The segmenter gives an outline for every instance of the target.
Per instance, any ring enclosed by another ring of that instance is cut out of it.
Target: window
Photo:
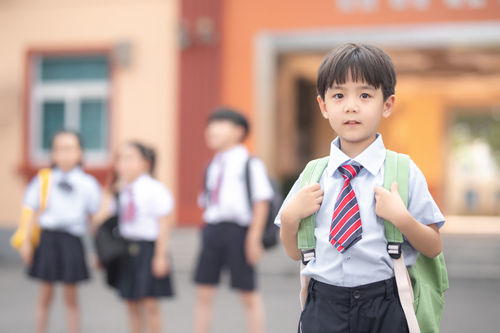
[[[109,114],[108,109],[110,93],[110,67],[108,58],[105,54],[98,55],[34,56],[31,63],[33,69],[30,112],[31,116],[30,157],[34,164],[46,163],[49,159],[50,153],[50,141],[54,133],[63,128],[75,130],[81,134],[84,147],[85,161],[89,164],[101,164],[106,162],[108,157],[109,129]]]

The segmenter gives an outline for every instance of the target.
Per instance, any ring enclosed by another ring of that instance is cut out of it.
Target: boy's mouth
[[[360,124],[360,122],[355,120],[347,120],[349,121],[345,121],[344,124],[347,125],[356,125]]]

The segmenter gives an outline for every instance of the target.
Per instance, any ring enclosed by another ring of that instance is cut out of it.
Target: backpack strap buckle
[[[308,249],[306,250],[301,250],[301,259],[303,264],[307,266],[308,262],[315,258],[315,249]]]
[[[387,248],[388,253],[392,259],[399,259],[401,256],[402,251],[401,248],[401,243],[389,242],[388,241]]]

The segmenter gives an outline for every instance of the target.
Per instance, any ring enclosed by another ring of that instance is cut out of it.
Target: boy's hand
[[[305,218],[317,212],[321,205],[323,198],[323,191],[318,183],[314,183],[304,187],[295,194],[295,196],[291,197],[283,209],[282,216],[282,220],[289,223],[297,223],[297,227],[301,219]]]
[[[156,254],[153,256],[152,265],[152,271],[153,275],[157,278],[161,278],[165,277],[168,273],[169,269],[169,265],[168,256],[165,254]]]
[[[398,186],[397,182],[394,182],[391,187],[391,192],[382,187],[376,186],[374,190],[375,192],[376,208],[375,206],[376,215],[390,222],[400,229],[400,224],[407,220],[406,218],[409,213],[404,203],[399,194],[398,190]]]
[[[263,248],[262,240],[258,237],[254,236],[252,233],[248,233],[245,242],[245,251],[247,263],[251,266],[255,266],[261,258],[263,254],[264,249]]]

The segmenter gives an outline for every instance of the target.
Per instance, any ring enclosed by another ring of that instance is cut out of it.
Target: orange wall
[[[254,87],[256,70],[254,60],[254,43],[260,32],[287,32],[331,28],[349,28],[377,26],[456,22],[491,21],[500,19],[500,1],[488,1],[484,8],[449,9],[443,1],[431,1],[429,8],[424,10],[408,9],[398,11],[389,7],[388,0],[380,0],[377,8],[369,13],[357,10],[346,14],[340,11],[334,0],[319,0],[307,3],[312,5],[306,6],[303,0],[283,0],[275,1],[263,0],[243,1],[229,0],[224,2],[222,42],[222,76],[221,99],[222,103],[234,106],[246,111],[251,119],[255,120]],[[439,202],[443,200],[446,144],[446,135],[448,116],[446,109],[455,101],[432,93],[412,90],[412,84],[404,85],[401,81],[397,88],[400,114],[396,114],[382,128],[387,146],[393,149],[409,153],[424,172],[428,180],[430,189]],[[251,144],[256,142],[255,137],[250,137]]]
[[[500,19],[500,3],[496,1],[487,1],[486,8],[476,9],[450,9],[445,6],[442,1],[432,1],[428,9],[422,11],[412,10],[397,11],[387,6],[388,0],[380,0],[378,9],[369,13],[357,11],[347,14],[341,12],[336,5],[336,0],[319,0],[308,2],[300,0],[256,0],[250,1],[228,0],[224,2],[223,14],[222,49],[222,103],[235,106],[251,114],[253,109],[254,55],[253,43],[259,31],[283,31],[335,27],[348,27],[382,25],[394,25],[415,23],[465,21],[483,21]]]
[[[381,131],[383,133],[386,146],[394,150],[410,154],[413,159],[425,175],[431,192],[445,212],[449,209],[447,200],[450,189],[445,186],[449,180],[445,170],[449,170],[447,163],[447,158],[449,150],[448,127],[453,115],[452,110],[457,107],[487,108],[498,103],[500,96],[500,75],[487,75],[479,76],[472,74],[468,74],[454,77],[452,81],[445,77],[441,78],[406,76],[401,76],[396,90],[396,104],[394,112],[389,119],[382,122]]]
[[[407,82],[400,80],[396,94],[396,105],[392,116],[382,124],[381,129],[386,147],[396,151],[409,154],[424,173],[430,190],[436,200],[442,203],[443,195],[445,145],[446,125],[446,107],[444,98],[438,94],[434,94],[427,89],[417,89],[424,86],[424,82]]]

